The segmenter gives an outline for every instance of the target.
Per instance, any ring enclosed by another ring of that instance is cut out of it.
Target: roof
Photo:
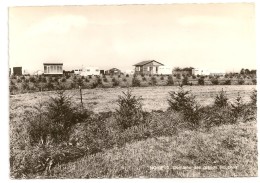
[[[63,65],[63,63],[43,63],[43,65]]]
[[[110,70],[116,70],[120,71],[120,70],[116,68],[112,68],[108,70],[112,71]]]
[[[143,61],[136,64],[133,66],[142,66],[147,64],[151,62],[156,62],[162,65],[163,65],[163,64],[157,61],[153,60],[149,60],[147,61]]]

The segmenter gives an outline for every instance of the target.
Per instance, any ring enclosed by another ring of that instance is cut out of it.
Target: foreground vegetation
[[[249,102],[245,103],[239,93],[231,103],[225,92],[221,91],[214,97],[211,105],[203,106],[190,91],[181,88],[176,91],[171,91],[168,96],[168,109],[164,111],[154,111],[148,112],[143,110],[143,99],[133,95],[129,89],[116,100],[118,110],[106,112],[94,113],[79,102],[77,103],[72,102],[73,97],[63,90],[57,90],[55,95],[50,98],[38,101],[37,105],[24,109],[17,105],[10,114],[10,156],[11,178],[57,178],[140,177],[208,177],[219,176],[223,177],[236,176],[257,176],[256,101],[256,91],[252,91]]]

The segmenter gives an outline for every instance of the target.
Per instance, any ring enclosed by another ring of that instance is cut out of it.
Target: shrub
[[[84,80],[86,78],[83,76],[81,76],[81,79]]]
[[[79,86],[83,86],[84,85],[83,80],[84,79],[79,78],[76,80],[76,84]]]
[[[41,82],[46,83],[47,81],[46,77],[43,77],[41,81]]]
[[[132,78],[132,86],[135,87],[140,87],[141,86],[141,82],[140,81],[137,77],[138,76],[133,75],[135,76]]]
[[[104,82],[108,82],[108,80],[105,76],[103,79]]]
[[[29,80],[27,79],[24,80],[25,83],[29,83]]]
[[[128,88],[127,92],[123,92],[123,95],[118,97],[117,103],[119,107],[119,109],[116,109],[115,117],[117,121],[119,126],[123,129],[126,129],[132,126],[134,126],[140,124],[143,120],[143,115],[142,104],[141,102],[142,98],[140,97],[133,96],[130,89]]]
[[[92,77],[93,76],[89,75],[89,79],[92,79]]]
[[[46,88],[49,90],[53,90],[54,88],[54,86],[49,80],[46,85]]]
[[[179,79],[181,79],[181,75],[178,73],[177,75],[176,73],[176,78]]]
[[[193,73],[192,78],[192,79],[196,79],[196,77]]]
[[[143,76],[142,79],[144,81],[146,81],[147,80],[145,76]]]
[[[22,82],[21,79],[17,79],[17,83],[21,83]]]
[[[186,76],[185,75],[182,81],[182,85],[188,85],[189,84],[188,81],[188,77]]]
[[[198,84],[200,85],[204,85],[204,77],[200,77],[198,80]]]
[[[160,79],[163,80],[164,80],[164,76],[161,76]]]
[[[225,80],[224,85],[231,85],[231,80],[229,79],[227,80]]]
[[[252,81],[255,86],[257,84],[257,80],[255,79],[252,80]]]
[[[114,78],[113,79],[115,80],[112,80],[112,84],[114,87],[119,86],[119,81]]]
[[[171,75],[169,75],[167,81],[167,85],[170,86],[174,85],[173,78]]]
[[[157,82],[156,77],[153,76],[152,75],[150,84],[154,86],[155,84],[156,86]]]
[[[66,75],[66,79],[69,79],[71,77],[68,75]]]
[[[256,106],[257,102],[257,90],[255,90],[257,89],[253,90],[252,94],[250,95],[251,103],[253,106]]]
[[[35,77],[30,77],[29,80],[31,83],[35,83],[36,82]]]
[[[223,92],[223,88],[220,93],[216,95],[218,96],[215,97],[214,106],[215,106],[219,108],[222,108],[228,106],[228,99],[224,91]]]
[[[29,90],[29,84],[25,82],[23,82],[22,85],[22,90]]]
[[[195,99],[195,96],[191,95],[192,94],[188,91],[184,91],[183,87],[180,87],[179,91],[175,92],[176,91],[170,92],[169,91],[170,99],[168,99],[169,109],[170,110],[182,112],[184,115],[184,119],[188,121],[191,127],[198,127],[199,123],[200,116],[199,112],[200,108],[198,104]]]
[[[239,79],[238,82],[239,85],[242,85],[246,82],[242,79]]]
[[[61,80],[61,82],[66,82],[66,78],[63,77]]]
[[[99,77],[98,77],[96,82],[97,82],[98,85],[102,85],[102,79]]]
[[[213,85],[218,85],[219,83],[218,79],[217,78],[213,78],[212,77],[211,82]]]
[[[125,78],[122,80],[125,82],[127,82],[127,79]]]
[[[129,74],[126,74],[126,77],[129,77]]]
[[[85,78],[85,82],[89,82],[88,78]]]
[[[240,97],[239,92],[237,97],[238,98],[236,98],[234,103],[232,104],[231,105],[231,111],[233,116],[237,119],[238,117],[242,112],[244,108],[244,107],[241,96]]]

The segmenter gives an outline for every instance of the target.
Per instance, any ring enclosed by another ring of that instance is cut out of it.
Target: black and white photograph
[[[14,180],[35,179],[63,179],[174,178],[219,178],[258,177],[257,91],[256,7],[254,2],[201,3],[174,3],[160,4],[109,4],[30,6],[8,6],[8,61],[8,83],[8,134],[9,168],[9,178]]]

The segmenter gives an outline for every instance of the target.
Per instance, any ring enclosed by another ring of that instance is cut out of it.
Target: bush
[[[177,75],[176,73],[176,78],[179,79],[181,79],[181,75],[178,73]]]
[[[238,82],[239,85],[242,85],[246,82],[242,79],[239,79]]]
[[[225,85],[231,85],[231,80],[229,79],[225,81],[224,84]]]
[[[146,81],[147,80],[145,76],[143,76],[142,79],[144,81]]]
[[[127,79],[125,78],[122,80],[125,82],[127,82]]]
[[[102,80],[99,76],[97,79],[97,83],[99,86],[102,85]]]
[[[167,81],[167,85],[170,86],[174,85],[173,78],[171,75],[169,75]]]
[[[250,95],[251,103],[253,106],[256,106],[257,102],[257,90],[255,90],[257,89],[253,90],[252,94]]]
[[[114,78],[112,79],[112,84],[114,87],[119,86],[119,81]],[[114,79],[114,80],[113,79]]]
[[[198,80],[198,84],[200,85],[204,85],[204,77],[200,77]]]
[[[54,88],[54,86],[49,80],[47,84],[46,83],[46,88],[49,90],[53,90]]]
[[[182,85],[188,85],[189,84],[188,81],[188,77],[186,76],[185,75],[182,81]]]
[[[85,82],[89,82],[88,78],[85,78]]]
[[[196,77],[193,73],[192,78],[192,79],[196,79]]]
[[[89,75],[89,79],[92,79],[92,77],[93,76]]]
[[[133,79],[132,80],[132,86],[135,87],[140,87],[141,86],[141,82],[140,81],[137,77],[137,76],[134,75]]]
[[[22,90],[29,90],[29,84],[25,82],[23,83],[22,84]]]
[[[164,76],[161,76],[160,79],[163,80],[164,80]]]
[[[257,84],[257,80],[255,79],[252,80],[252,81],[255,86]]]
[[[234,103],[232,104],[231,105],[231,109],[232,115],[235,116],[233,117],[237,119],[242,112],[244,108],[244,107],[241,96],[240,97],[239,92],[237,97],[238,98],[236,98]]]
[[[29,80],[31,83],[35,83],[36,82],[35,77],[30,77]]]
[[[126,74],[126,77],[129,77],[129,74]]]
[[[46,83],[47,81],[46,77],[43,77],[41,80],[41,82]]]
[[[22,82],[21,79],[17,79],[17,83],[21,83]]]
[[[199,124],[200,115],[199,113],[200,108],[198,104],[195,99],[195,96],[191,95],[192,94],[188,91],[184,91],[184,90],[181,86],[179,90],[180,91],[174,92],[176,91],[170,92],[169,91],[170,99],[168,99],[169,108],[168,109],[170,110],[182,112],[184,116],[184,119],[187,120],[192,128],[197,128]]]
[[[156,86],[157,82],[156,77],[153,76],[152,75],[150,84],[154,86],[155,84]]]
[[[104,82],[108,82],[108,80],[105,76],[103,79]]]
[[[68,75],[66,75],[66,79],[69,79],[71,77]]]
[[[123,129],[126,129],[132,126],[138,125],[138,124],[142,123],[143,119],[143,115],[142,104],[141,102],[142,98],[133,96],[130,89],[128,88],[127,92],[123,92],[123,95],[118,97],[117,103],[119,107],[119,109],[116,109],[115,117],[117,121],[119,126]]]
[[[61,80],[61,82],[66,82],[66,78],[63,77]]]
[[[219,83],[218,79],[217,78],[213,78],[212,77],[211,82],[213,85],[218,85]]]
[[[214,105],[215,106],[219,108],[227,107],[228,105],[228,99],[224,91],[223,92],[223,88],[222,91],[218,94],[217,95],[215,98]]]
[[[84,79],[79,78],[76,80],[76,84],[79,86],[83,86],[84,85],[83,80]]]

